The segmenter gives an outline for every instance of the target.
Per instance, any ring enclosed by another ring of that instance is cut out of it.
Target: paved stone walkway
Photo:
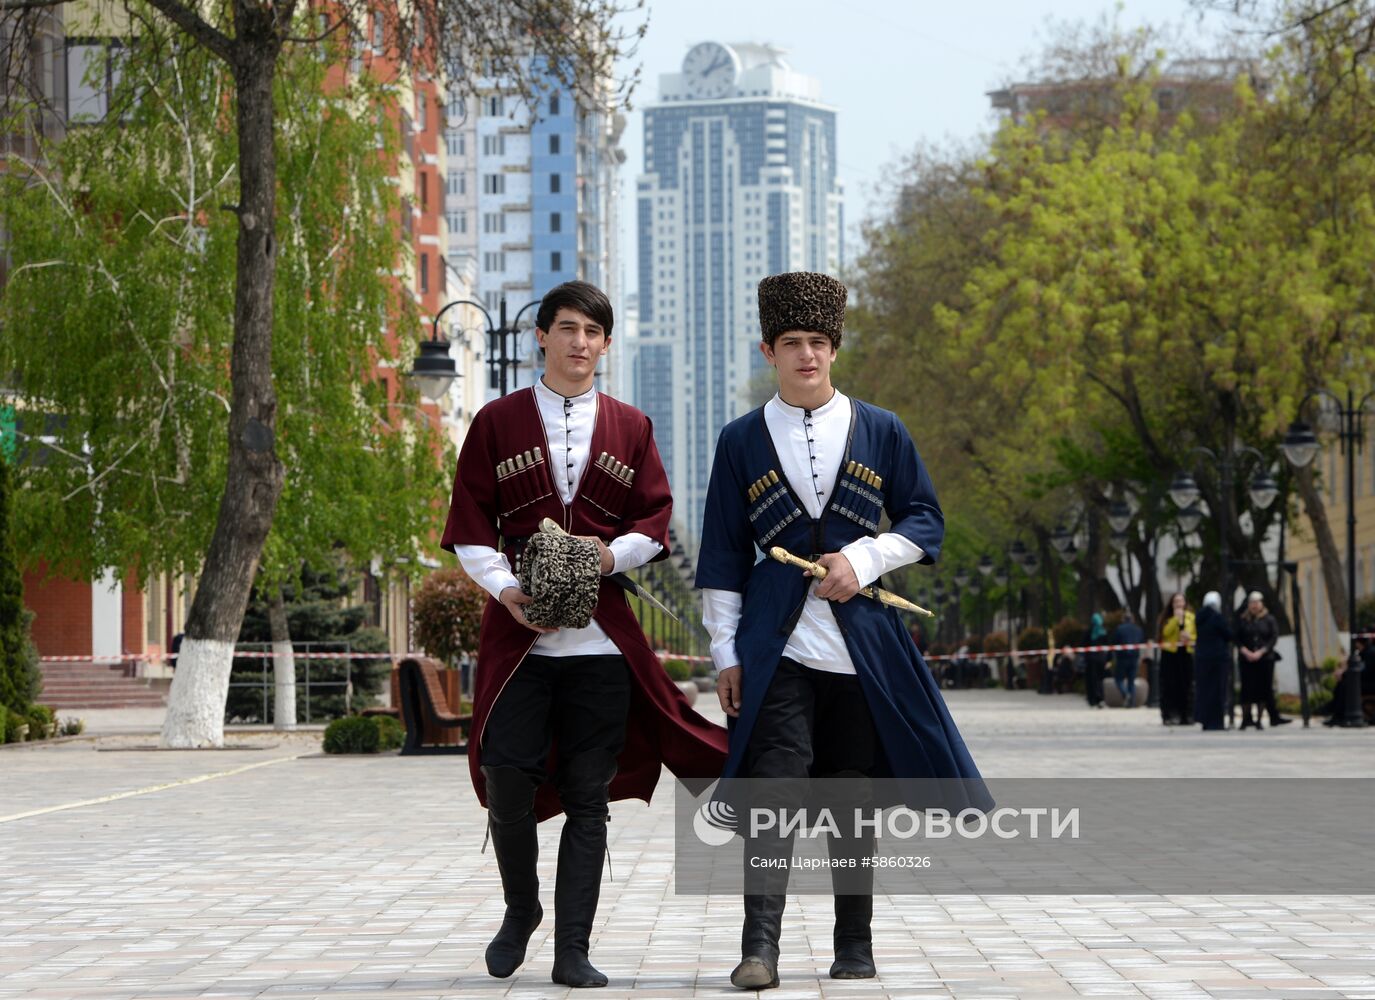
[[[481,952],[503,913],[499,883],[462,758],[315,757],[319,734],[244,734],[241,748],[207,753],[128,750],[151,741],[115,719],[98,739],[0,751],[0,998],[361,997],[562,997],[572,992],[551,985],[552,911],[532,941],[532,958],[512,980],[494,981],[484,973]],[[1110,996],[1158,998],[1375,998],[1375,896],[910,896],[878,901],[875,931],[880,980],[842,984],[825,978],[830,956],[830,899],[794,896],[785,917],[781,987],[769,997],[906,997],[1005,998]],[[988,776],[1371,776],[1375,733],[1285,727],[1276,731],[1212,734],[1163,728],[1151,709],[1090,711],[1077,699],[1000,692],[950,692],[949,701],[976,759]],[[672,886],[672,785],[665,779],[652,804],[613,805],[611,868],[594,937],[594,960],[612,979],[595,997],[738,996],[726,979],[738,953],[739,900],[676,896]],[[558,824],[543,827],[541,871],[550,900]],[[1332,859],[1335,865],[1371,864],[1369,855]]]

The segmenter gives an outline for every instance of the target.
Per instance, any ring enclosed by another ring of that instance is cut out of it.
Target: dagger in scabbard
[[[896,594],[881,588],[869,586],[860,588],[858,593],[863,596],[893,607],[931,617],[935,617],[934,613]],[[797,556],[778,546],[774,546],[769,551],[769,555],[777,561],[808,570],[816,580],[824,579],[827,574],[826,568],[818,563]]]
[[[604,575],[605,579],[620,587],[628,593],[645,601],[668,616],[676,623],[680,623],[680,619],[650,592],[623,572]],[[549,518],[543,518],[538,529],[543,533],[569,535],[557,522]]]

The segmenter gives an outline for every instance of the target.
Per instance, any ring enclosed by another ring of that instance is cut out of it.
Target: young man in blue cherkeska
[[[934,489],[906,429],[894,414],[840,393],[831,384],[831,365],[841,344],[847,289],[827,275],[797,271],[765,278],[758,288],[763,355],[777,371],[779,391],[767,404],[725,426],[718,441],[705,508],[696,583],[703,591],[704,623],[711,635],[721,703],[730,720],[730,746],[723,778],[769,779],[778,787],[817,777],[970,780],[970,805],[988,805],[979,774],[907,629],[893,609],[856,594],[903,564],[935,562],[943,537],[943,518]],[[790,850],[790,839],[747,839],[742,960],[730,977],[735,986],[749,990],[777,986],[780,930],[787,883],[787,867],[761,884],[748,873],[750,854],[778,854]],[[845,892],[836,880],[833,979],[870,978],[876,974],[871,944],[872,868],[847,872]],[[826,567],[824,581],[760,555],[774,545]],[[831,841],[832,857],[871,854],[874,841],[862,837]]]

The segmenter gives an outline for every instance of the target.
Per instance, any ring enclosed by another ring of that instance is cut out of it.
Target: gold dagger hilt
[[[859,594],[889,606],[934,618],[934,613],[892,592],[872,586],[860,588]],[[828,571],[823,565],[802,558],[791,553],[779,546],[772,546],[768,554],[777,561],[809,571],[816,580],[824,580]]]

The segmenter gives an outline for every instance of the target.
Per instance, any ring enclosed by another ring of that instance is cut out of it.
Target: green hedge
[[[334,720],[326,727],[323,743],[324,752],[332,754],[369,754],[378,752],[380,740],[379,728],[371,719],[358,716],[350,716]]]
[[[398,749],[404,744],[405,730],[401,722],[392,716],[379,715],[371,717],[375,723],[378,731],[379,741],[379,749],[383,751]]]

